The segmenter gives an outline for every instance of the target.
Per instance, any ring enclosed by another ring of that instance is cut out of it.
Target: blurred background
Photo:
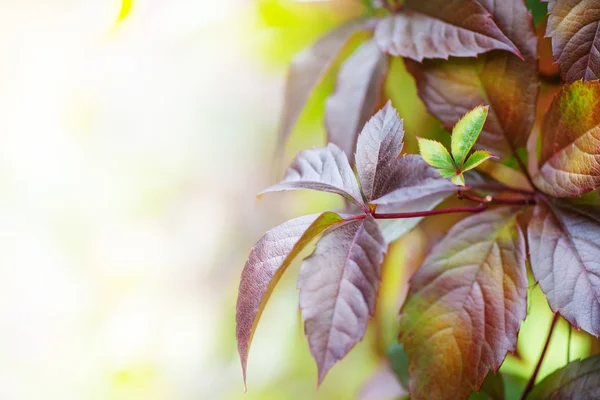
[[[274,194],[258,201],[254,195],[282,175],[284,165],[300,149],[325,143],[322,118],[325,95],[334,87],[333,74],[325,79],[303,114],[281,165],[273,162],[286,68],[292,56],[327,30],[363,12],[361,1],[207,0],[0,0],[0,317],[0,400],[64,400],[319,399],[349,399],[359,397],[364,383],[378,369],[382,352],[395,338],[395,317],[404,281],[426,250],[423,230],[417,229],[393,246],[386,268],[377,327],[371,327],[365,340],[333,370],[317,393],[316,372],[301,326],[294,280],[298,262],[285,275],[266,309],[254,339],[248,370],[248,392],[245,396],[235,341],[235,305],[239,275],[252,245],[269,228],[297,215],[340,206],[335,196],[310,193]],[[430,136],[441,130],[439,123],[427,115],[401,62],[394,62],[399,78],[386,87],[405,122],[409,136]],[[519,355],[505,364],[509,372],[527,377],[538,355],[551,317],[543,298],[532,289],[540,310],[522,328]],[[542,377],[564,361],[567,325],[555,337]],[[590,339],[575,334],[571,357],[590,352]]]

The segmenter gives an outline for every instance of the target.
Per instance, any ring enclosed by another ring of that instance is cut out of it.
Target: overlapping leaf
[[[600,398],[600,356],[595,356],[581,360],[574,361],[570,363],[546,377],[543,381],[536,385],[533,390],[526,399],[530,400],[564,399],[583,400]]]
[[[295,257],[309,242],[326,229],[342,221],[342,217],[332,212],[305,216],[288,221],[270,230],[256,243],[242,272],[237,302],[236,323],[236,334],[245,382],[246,376],[246,367],[249,348],[260,317],[273,289],[286,269]]]
[[[582,329],[596,336],[600,336],[600,207],[575,207],[564,204],[545,203],[541,202],[536,206],[528,228],[531,267],[536,280],[545,294],[552,310],[557,311],[574,326]]]
[[[322,37],[313,45],[297,55],[293,60],[288,74],[284,96],[285,102],[282,113],[279,136],[282,145],[288,138],[302,111],[306,102],[315,88],[329,70],[339,54],[353,34],[365,27],[365,21],[355,21],[344,25],[330,32]]]
[[[585,83],[578,81],[562,89],[551,105],[545,119],[542,134],[542,146],[540,160],[541,166],[539,172],[534,178],[534,182],[540,189],[549,194],[558,197],[574,197],[591,190],[600,185],[600,82],[594,81]]]
[[[554,60],[559,64],[561,75],[565,81],[570,83],[580,79],[586,81],[600,79],[600,3],[596,0],[556,0],[549,3],[549,16],[547,26],[546,35],[552,38],[552,51]]]
[[[526,299],[527,277],[525,265],[525,245],[523,236],[516,220],[518,209],[503,207],[468,217],[453,227],[445,238],[436,246],[412,279],[409,294],[401,315],[399,341],[403,343],[409,358],[411,399],[450,399],[465,398],[473,391],[478,390],[490,370],[498,370],[507,353],[515,349],[518,329],[526,314]]]
[[[309,189],[334,193],[338,194],[359,205],[363,205],[362,198],[355,175],[351,168],[346,156],[338,147],[333,144],[329,144],[326,148],[312,149],[300,152],[288,170],[283,180],[277,184],[260,193],[262,194],[275,191],[305,189]]]
[[[509,51],[519,55],[519,50],[503,32],[498,27],[487,10],[474,0],[406,0],[403,10],[378,22],[375,32],[375,37],[381,49],[391,55],[407,57],[421,62],[424,58],[442,58],[446,59],[450,56],[468,57],[493,50],[500,50]]]
[[[360,46],[342,65],[338,74],[335,92],[327,99],[325,117],[329,142],[334,143],[345,152],[349,159],[353,158],[356,146],[356,139],[363,126],[373,114],[381,93],[383,79],[388,68],[387,56],[379,50],[374,40],[369,40]]]
[[[368,215],[364,219],[345,223],[331,230],[319,241],[313,254],[305,260],[302,265],[298,282],[300,293],[300,304],[304,321],[305,332],[308,339],[311,352],[317,363],[320,384],[330,368],[345,356],[348,352],[364,335],[369,318],[373,315],[379,286],[381,264],[387,248],[376,221]]]
[[[537,55],[537,40],[530,16],[522,0],[479,0],[480,4],[492,15],[495,22],[500,29],[519,48],[524,60],[505,51],[496,51],[481,55],[476,59],[425,60],[422,65],[406,59],[407,68],[415,78],[420,96],[431,113],[441,120],[449,131],[465,113],[480,104],[490,105],[489,115],[477,146],[491,151],[500,157],[510,153],[512,148],[524,147],[534,121],[535,109],[538,90]]]

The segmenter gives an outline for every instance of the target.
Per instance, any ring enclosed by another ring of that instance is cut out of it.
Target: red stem
[[[393,219],[408,218],[423,217],[435,215],[454,213],[470,212],[473,213],[480,212],[486,209],[488,205],[482,204],[475,206],[461,207],[457,207],[438,209],[427,211],[408,212],[402,213],[373,213],[372,216],[376,219]],[[361,218],[353,218],[356,219],[363,219]]]
[[[536,192],[525,189],[521,189],[508,187],[503,185],[493,184],[475,184],[473,185],[469,185],[465,186],[463,190],[477,190],[477,189],[497,191],[503,191],[521,194],[532,195]]]
[[[553,319],[551,323],[549,332],[546,339],[542,352],[539,358],[533,373],[528,382],[526,386],[522,395],[521,400],[524,400],[533,388],[536,379],[547,351],[549,346],[550,341],[555,327],[559,317],[559,313],[555,313]]]

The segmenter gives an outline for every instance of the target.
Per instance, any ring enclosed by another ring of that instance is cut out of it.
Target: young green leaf
[[[442,58],[446,59],[450,56],[469,57],[493,50],[505,50],[520,56],[519,50],[505,35],[493,21],[489,12],[475,0],[406,0],[402,9],[396,13],[381,20],[378,24],[375,31],[375,38],[382,50],[394,56],[407,57],[420,62],[425,58]]]
[[[475,168],[484,162],[491,158],[495,158],[495,156],[489,152],[484,150],[479,150],[472,153],[467,160],[463,166],[463,172],[470,170]]]
[[[563,88],[559,94],[555,97],[547,113],[543,126],[541,144],[540,170],[534,177],[534,182],[538,188],[546,193],[556,197],[575,197],[592,190],[600,184],[600,81],[583,82],[577,81],[572,84]]]
[[[388,348],[386,353],[387,359],[391,368],[396,375],[403,386],[407,388],[409,385],[409,362],[408,357],[404,350],[403,345],[399,343],[395,343]]]
[[[451,178],[451,182],[458,186],[465,186],[465,182],[464,177],[462,173],[461,173],[457,175],[456,175]]]
[[[331,143],[325,148],[307,150],[300,152],[288,170],[283,180],[279,183],[262,191],[260,195],[269,192],[290,190],[307,189],[335,193],[340,195],[360,206],[363,206],[362,196],[357,181],[346,156],[338,147]]]
[[[457,167],[462,172],[463,170],[463,165],[468,154],[479,137],[480,134],[488,114],[488,106],[478,106],[464,115],[457,123],[452,130],[451,147],[452,156]]]
[[[549,3],[549,16],[545,35],[552,38],[552,50],[554,61],[559,64],[562,78],[569,83],[582,79],[586,81],[600,79],[600,3],[596,0],[557,0]]]
[[[479,389],[489,371],[498,369],[504,360],[507,352],[515,349],[519,327],[526,314],[527,275],[525,262],[526,254],[524,239],[516,218],[520,208],[502,207],[467,217],[452,228],[441,242],[435,247],[411,280],[409,294],[401,313],[399,339],[409,357],[411,398],[415,400],[426,399],[453,399],[466,398],[471,392]]]
[[[552,310],[559,313],[574,326],[582,329],[595,336],[600,336],[600,207],[571,206],[565,203],[559,204],[539,202],[536,206],[528,228],[528,240],[530,252],[531,269],[536,280],[545,294]]]
[[[317,244],[314,253],[303,262],[298,282],[304,327],[311,352],[318,365],[318,379],[319,385],[331,367],[345,356],[357,342],[363,338],[368,320],[373,315],[380,281],[380,269],[387,247],[376,221],[368,214],[364,219],[345,223],[327,232]]]
[[[564,367],[552,373],[535,386],[533,390],[527,398],[529,400],[562,399],[595,399],[600,398],[600,354],[586,359],[571,362]]]
[[[282,275],[295,257],[309,242],[326,229],[343,221],[341,216],[331,212],[305,216],[288,221],[268,231],[255,245],[242,272],[237,302],[236,317],[236,335],[244,378],[246,382],[246,370],[248,353],[253,336],[263,310],[274,288]]]
[[[456,171],[456,166],[451,156],[446,148],[438,141],[417,137],[418,140],[419,150],[422,157],[428,164],[436,168],[449,171]]]
[[[354,157],[357,138],[363,126],[373,114],[382,91],[382,85],[388,66],[387,56],[379,50],[375,42],[371,39],[360,46],[342,65],[338,74],[335,92],[326,100],[325,119],[329,142],[334,143],[344,151],[351,161]]]

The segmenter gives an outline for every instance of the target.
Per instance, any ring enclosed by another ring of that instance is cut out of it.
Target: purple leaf
[[[331,367],[345,356],[355,344],[363,338],[368,320],[374,312],[380,278],[380,269],[387,247],[376,221],[368,214],[364,219],[345,223],[327,232],[318,243],[313,254],[305,260],[301,267],[298,285],[305,332],[308,339],[310,349],[318,367],[318,379],[319,385]]]
[[[292,131],[308,99],[315,88],[325,76],[350,38],[358,31],[365,28],[365,21],[355,21],[344,25],[322,36],[315,44],[298,54],[292,62],[288,74],[284,97],[285,101],[282,112],[279,135],[281,144],[285,143]]]
[[[527,398],[529,400],[562,399],[577,399],[581,400],[590,399],[596,399],[600,398],[600,356],[596,355],[585,359],[571,362],[564,367],[552,373],[536,386]]]
[[[380,21],[375,30],[375,37],[381,49],[394,56],[408,57],[419,62],[426,58],[441,58],[446,59],[450,56],[467,57],[494,50],[505,50],[520,56],[519,50],[503,32],[498,27],[487,10],[474,0],[407,0],[403,9],[397,13]]]
[[[262,312],[273,290],[280,278],[294,258],[309,242],[326,229],[342,221],[342,217],[332,212],[305,216],[288,221],[270,230],[256,243],[242,272],[237,303],[236,322],[236,334],[245,383],[246,379],[246,369],[248,353],[251,341]]]
[[[307,189],[335,193],[340,195],[362,207],[364,206],[356,178],[345,154],[336,146],[330,143],[326,148],[312,149],[300,152],[288,170],[283,180],[279,183],[263,191],[260,195],[269,192],[290,190]]]
[[[406,65],[408,70],[416,79],[419,95],[431,113],[442,121],[445,128],[450,130],[465,113],[478,105],[485,104],[490,106],[489,114],[476,147],[488,150],[501,157],[512,152],[511,147],[524,147],[534,122],[536,102],[539,84],[537,66],[537,40],[530,15],[522,0],[480,0],[481,5],[492,14],[497,25],[519,49],[523,56],[524,60],[506,52],[493,52],[479,56],[477,59],[452,59],[447,62],[436,60],[427,60],[422,64],[407,60]]]
[[[374,40],[369,40],[360,46],[342,65],[337,78],[337,85],[334,93],[327,99],[325,114],[329,142],[334,143],[344,151],[352,161],[356,146],[357,137],[362,127],[373,114],[377,105],[382,89],[382,85],[388,66],[387,56],[379,50]]]
[[[356,153],[356,167],[363,192],[368,202],[381,196],[386,182],[395,171],[396,163],[402,149],[404,135],[403,122],[399,118],[396,111],[389,102],[367,122],[358,138]]]
[[[545,294],[553,311],[558,312],[576,328],[580,328],[596,336],[600,336],[600,207],[586,207],[580,206],[576,208],[565,203],[561,205],[541,202],[535,208],[528,229],[531,267],[536,280]]]
[[[466,398],[472,391],[478,391],[489,371],[498,369],[509,351],[515,351],[519,327],[526,314],[527,275],[525,261],[525,242],[517,221],[518,208],[504,207],[467,217],[452,228],[444,239],[435,247],[411,280],[409,295],[401,313],[399,339],[409,357],[410,391],[412,399],[451,399]]]

